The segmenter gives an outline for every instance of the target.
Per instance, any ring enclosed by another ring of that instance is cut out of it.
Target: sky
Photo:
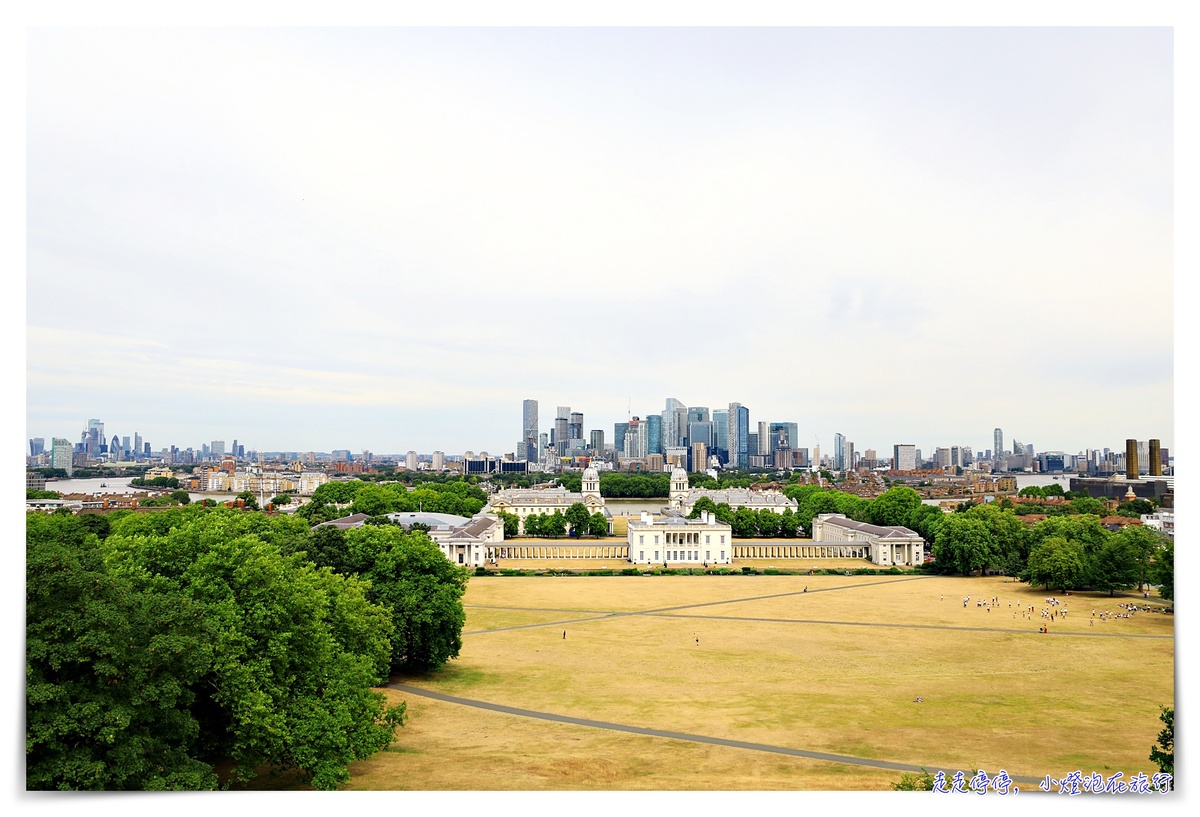
[[[668,397],[715,410],[740,401],[756,422],[797,422],[801,444],[831,450],[834,432],[885,457],[897,443],[991,449],[993,428],[1042,451],[1124,446],[1125,438],[1158,439],[1174,451],[1174,36],[1170,28],[154,28],[31,28],[26,51],[26,437],[77,439],[91,417],[104,421],[107,436],[140,434],[155,449],[225,440],[263,451],[513,452],[520,436],[522,399],[538,399],[543,432],[566,404],[611,440],[614,422],[661,412]]]

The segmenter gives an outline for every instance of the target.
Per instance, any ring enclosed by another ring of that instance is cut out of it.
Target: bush
[[[631,576],[639,575],[641,571],[636,568],[625,568],[620,571],[620,575]]]
[[[757,575],[758,571],[750,567],[745,566],[741,568],[742,575]]]
[[[492,573],[482,566],[477,566],[475,569],[475,576],[487,576]]]
[[[768,568],[763,571],[765,575],[780,575],[780,570],[772,568]]]

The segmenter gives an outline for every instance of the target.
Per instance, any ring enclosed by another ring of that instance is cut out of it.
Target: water
[[[130,485],[131,476],[122,477],[104,477],[80,479],[47,480],[45,488],[63,494],[73,493],[96,494],[118,494],[129,495],[146,491],[162,490],[151,488],[142,488]],[[230,493],[201,493],[189,492],[190,499],[194,502],[207,498],[222,502],[232,499],[237,495]]]
[[[1015,477],[1018,491],[1029,486],[1043,487],[1053,484],[1057,484],[1061,486],[1064,492],[1070,490],[1070,479],[1078,474],[1069,473],[1059,474],[1039,474],[1015,473],[1011,474],[999,474],[995,476],[1010,476]],[[946,497],[922,500],[924,504],[939,506],[942,502],[955,501],[963,501],[969,498],[982,496],[987,498],[993,494],[976,494],[959,497]]]

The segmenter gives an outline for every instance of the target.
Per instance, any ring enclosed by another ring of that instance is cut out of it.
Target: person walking
[[[566,630],[564,630],[562,636],[562,637],[565,641],[566,637]]]

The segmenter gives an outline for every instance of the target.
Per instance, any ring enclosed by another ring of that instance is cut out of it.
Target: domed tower
[[[669,498],[670,506],[675,509],[681,510],[686,503],[690,493],[690,488],[687,473],[680,467],[676,466],[671,473]]]
[[[597,469],[590,466],[583,471],[581,485],[581,492],[585,497],[591,494],[598,498],[601,496],[599,475]]]

